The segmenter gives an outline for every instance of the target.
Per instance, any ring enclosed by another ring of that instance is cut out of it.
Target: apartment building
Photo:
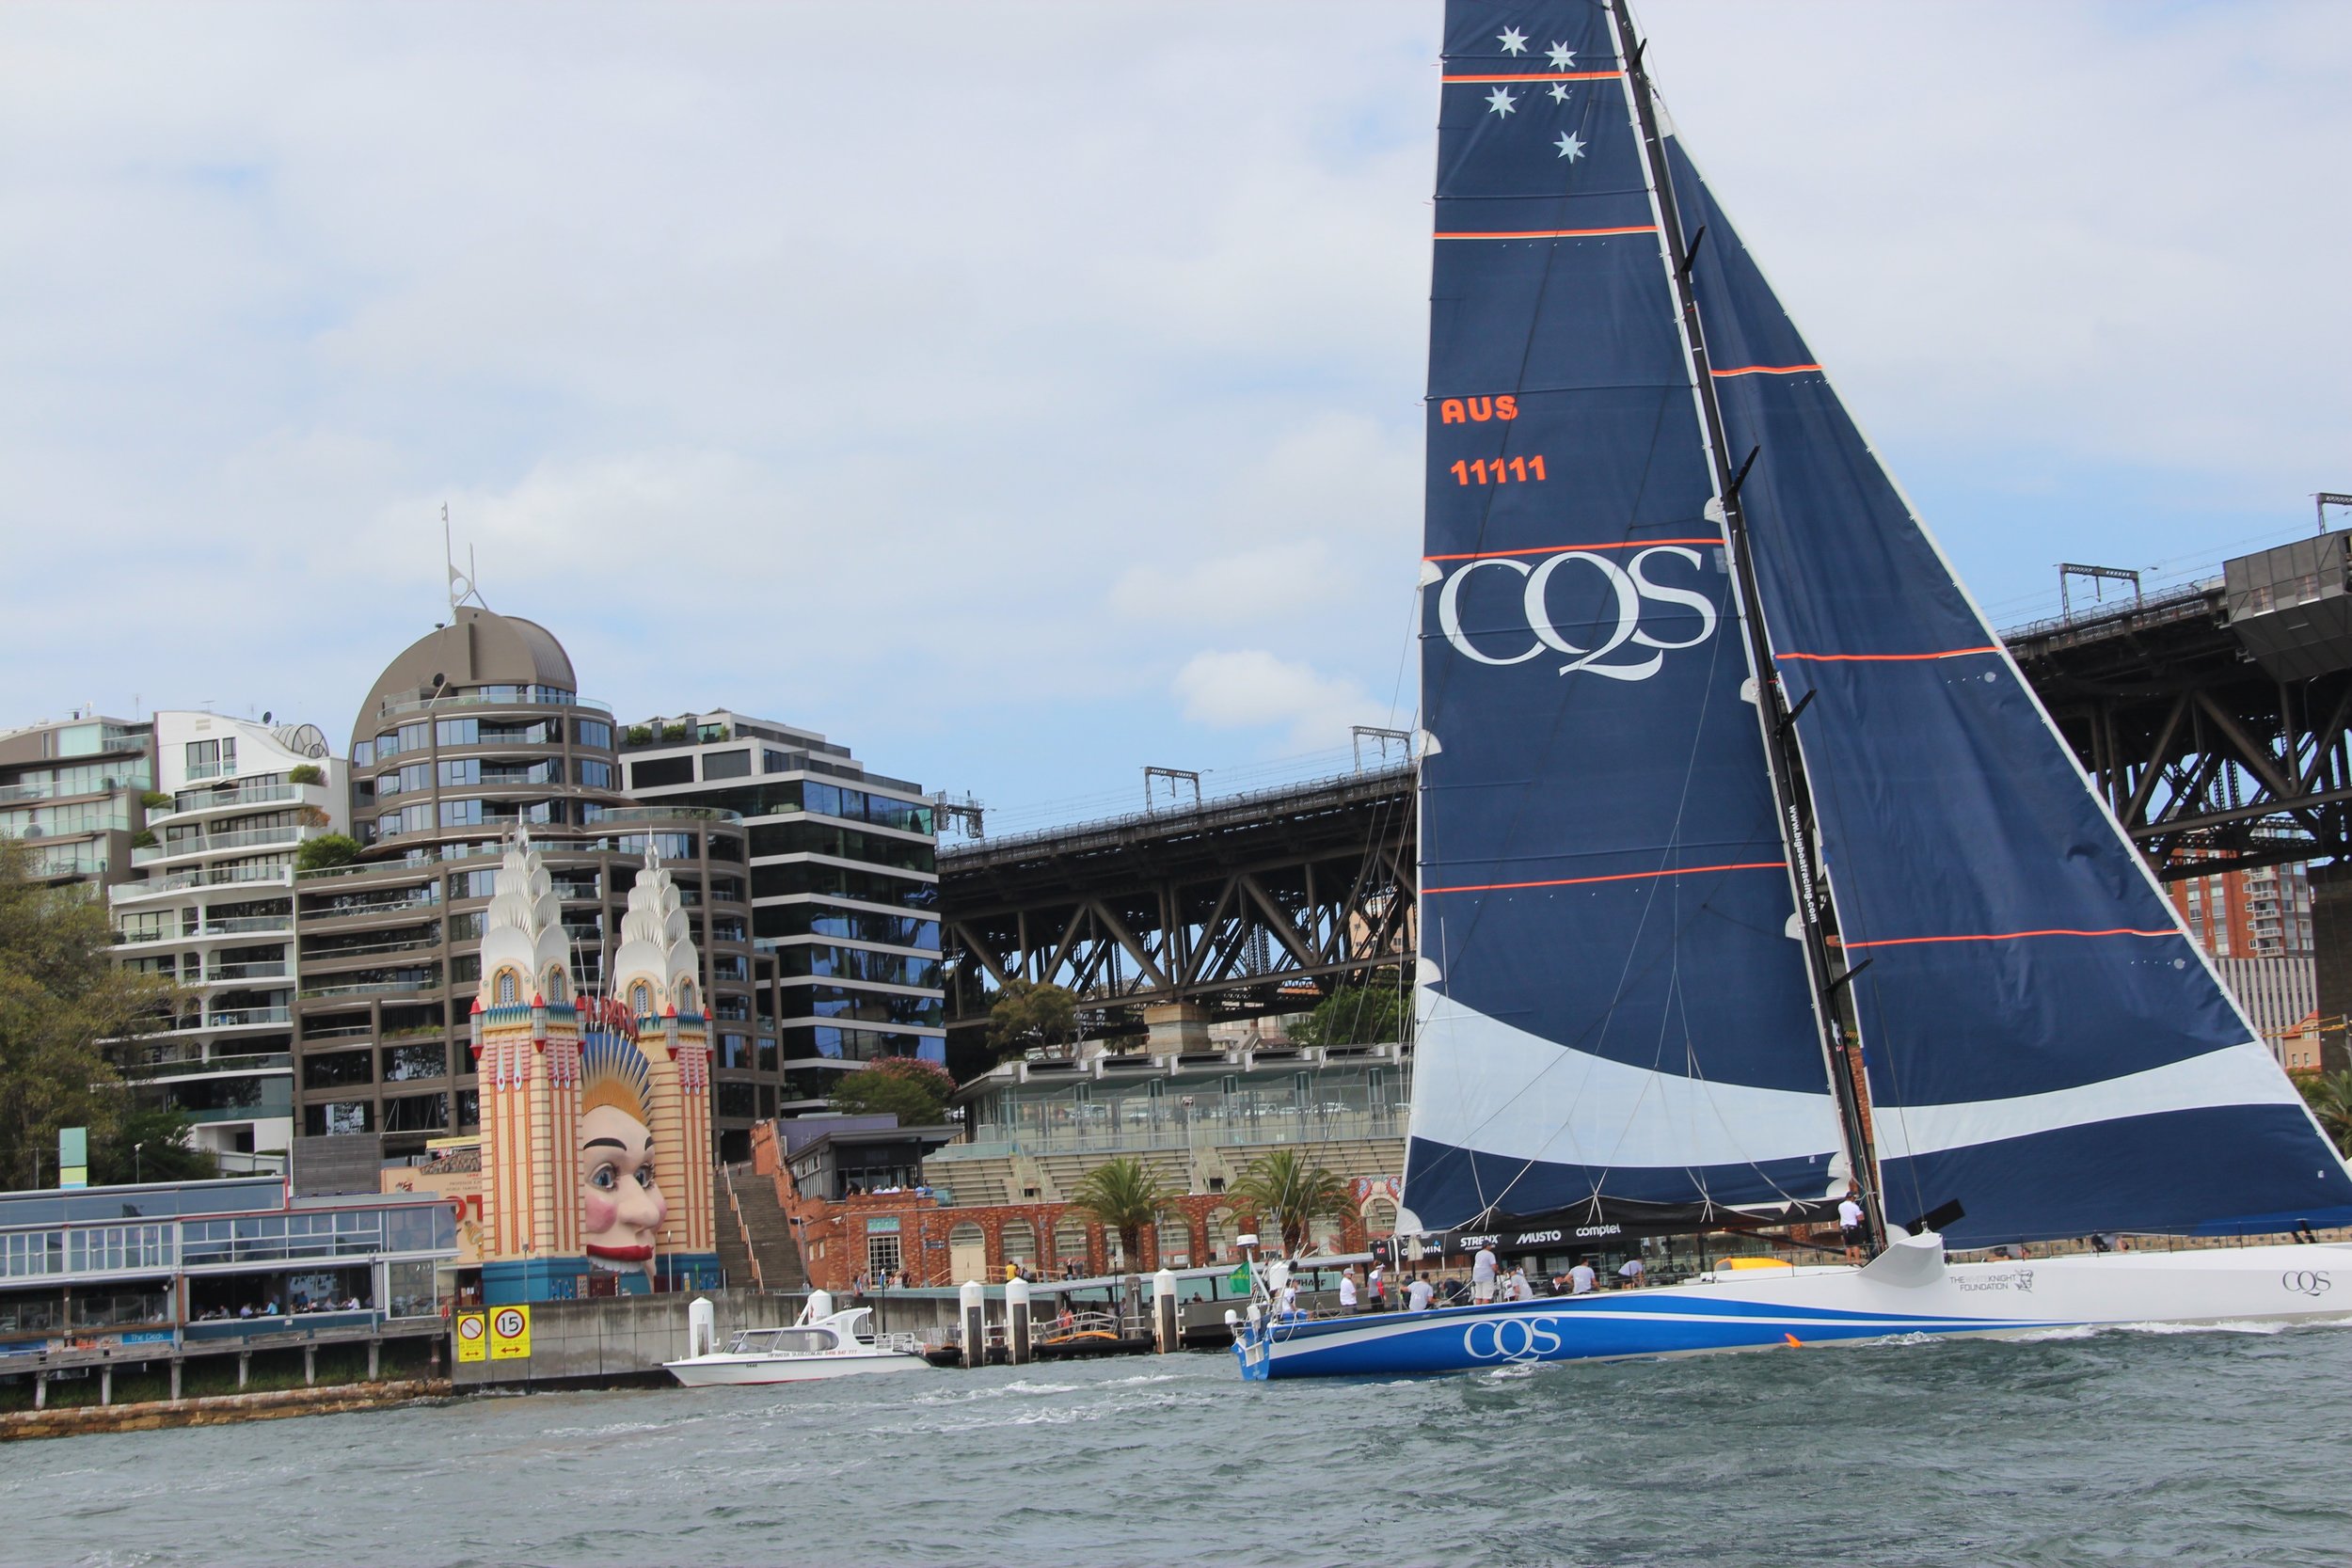
[[[346,828],[344,782],[320,731],[310,725],[277,726],[202,712],[165,711],[151,721],[159,791],[146,810],[145,843],[131,852],[138,877],[108,888],[119,962],[173,978],[187,998],[167,1029],[122,1045],[118,1057],[146,1094],[189,1117],[196,1145],[214,1153],[226,1170],[281,1170],[293,1127],[293,1009],[298,978],[293,881],[302,843]]]
[[[301,982],[296,1002],[296,1180],[373,1187],[380,1162],[422,1159],[434,1139],[478,1130],[480,1092],[467,1043],[485,915],[507,835],[521,830],[542,849],[584,987],[599,984],[637,874],[653,853],[673,870],[707,965],[705,990],[714,1020],[751,1018],[746,848],[742,826],[731,814],[688,805],[638,808],[621,792],[612,713],[580,693],[568,654],[543,626],[470,606],[456,606],[452,620],[403,651],[379,675],[353,720],[348,807],[360,852],[350,863],[301,874],[294,882]],[[756,1095],[739,1119],[746,1145]]]
[[[34,874],[54,882],[85,881],[103,886],[130,877],[133,839],[144,827],[144,799],[154,787],[154,759],[151,725],[95,715],[77,713],[65,721],[43,721],[0,735],[0,834],[23,840],[32,850]]]
[[[723,1129],[749,1132],[725,1115],[729,1081],[755,1083],[760,1117],[822,1109],[839,1075],[882,1056],[915,1056],[945,1065],[945,1037],[933,809],[919,784],[872,771],[848,749],[811,731],[723,709],[646,721],[625,729],[620,741],[629,796],[646,807],[690,803],[739,816],[750,847],[750,922],[758,1017],[756,1034],[728,1046],[724,1023],[714,1023],[714,1071]]]

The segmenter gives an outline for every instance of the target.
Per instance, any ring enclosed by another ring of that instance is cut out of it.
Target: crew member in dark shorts
[[[1864,1212],[1858,1201],[1858,1189],[1850,1186],[1848,1193],[1839,1205],[1838,1215],[1849,1262],[1859,1262],[1863,1260],[1867,1241]]]

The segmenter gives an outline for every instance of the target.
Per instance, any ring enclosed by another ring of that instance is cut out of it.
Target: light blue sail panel
[[[1854,983],[1889,1216],[1902,1222],[1957,1204],[1963,1216],[1940,1227],[1957,1245],[2108,1230],[2256,1230],[2352,1220],[2352,1180],[2211,972],[2001,646],[1865,441],[1695,169],[1671,141],[1669,154],[1685,232],[1705,229],[1693,278],[1732,463],[1757,452],[1741,492],[1776,661],[1791,705],[1812,698],[1797,727],[1849,960],[1871,965]]]
[[[1837,1134],[1798,942],[1789,936],[1792,902],[1718,526],[1705,517],[1712,484],[1645,166],[1604,11],[1582,2],[1501,6],[1457,2],[1448,7],[1433,288],[1422,648],[1423,726],[1436,738],[1422,768],[1421,944],[1438,978],[1424,981],[1405,1203],[1427,1227],[1575,1210],[1589,1219],[1694,1217],[1710,1206],[1821,1199]]]

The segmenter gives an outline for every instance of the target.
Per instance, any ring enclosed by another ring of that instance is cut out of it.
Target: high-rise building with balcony
[[[689,806],[635,807],[620,790],[611,711],[580,694],[570,657],[545,626],[470,606],[456,607],[453,620],[405,649],[379,676],[353,721],[349,810],[361,850],[354,863],[299,876],[294,886],[301,980],[296,1006],[296,1180],[332,1171],[373,1187],[377,1161],[419,1158],[432,1139],[477,1130],[480,1094],[467,1042],[485,916],[507,836],[527,831],[550,875],[583,986],[599,985],[634,881],[649,849],[670,866],[708,971],[704,988],[714,1020],[752,1015],[745,834],[731,814]],[[731,1124],[747,1148],[751,1112]]]
[[[2292,1069],[2317,1066],[2319,1027],[2312,893],[2305,865],[2289,864],[2220,871],[2169,883],[2169,895],[2193,934],[2214,958],[2217,972],[2280,1060]]]
[[[279,1169],[292,1133],[292,1018],[298,974],[294,929],[294,869],[301,843],[345,827],[344,780],[315,726],[274,726],[200,712],[165,711],[152,721],[158,790],[146,810],[146,843],[131,852],[140,876],[108,889],[120,962],[177,980],[187,998],[167,1029],[121,1045],[119,1056],[146,1096],[184,1113],[195,1125],[194,1141],[231,1170]]]
[[[31,849],[33,874],[52,882],[87,881],[100,885],[125,880],[131,874],[132,838],[143,828],[143,798],[155,787],[151,725],[79,713],[64,722],[44,721],[0,735],[0,835],[17,838]]]
[[[644,805],[691,803],[738,815],[747,829],[757,1031],[745,1038],[714,1022],[714,1072],[723,1114],[734,1081],[736,1102],[787,1116],[822,1107],[840,1073],[882,1056],[915,1056],[945,1065],[945,1038],[933,808],[918,784],[870,771],[845,748],[805,729],[722,710],[635,723],[620,737],[628,794]],[[736,1037],[736,1061],[722,1046]]]

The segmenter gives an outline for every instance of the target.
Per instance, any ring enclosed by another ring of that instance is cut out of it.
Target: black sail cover
[[[1422,642],[1423,743],[1417,1059],[1402,1225],[1425,1230],[1557,1224],[1593,1229],[1686,1227],[1734,1207],[1772,1213],[1843,1191],[1840,1142],[1773,804],[1691,369],[1618,46],[1607,10],[1587,0],[1502,5],[1454,0],[1446,14],[1431,325]]]

